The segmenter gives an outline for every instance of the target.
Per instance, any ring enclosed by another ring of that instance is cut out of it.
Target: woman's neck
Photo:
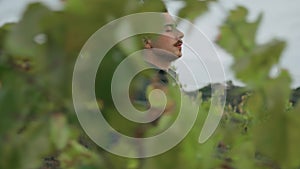
[[[153,51],[149,50],[147,50],[144,56],[145,61],[153,65],[162,70],[167,71],[170,67],[172,60],[166,58],[169,58],[164,56],[166,54],[162,54],[158,55],[153,53]]]

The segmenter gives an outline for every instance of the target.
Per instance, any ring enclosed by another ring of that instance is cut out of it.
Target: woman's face
[[[182,56],[182,43],[183,45],[182,39],[184,35],[183,33],[176,28],[176,26],[175,22],[172,18],[168,13],[164,13],[165,23],[162,34],[160,35],[156,38],[151,40],[151,46],[152,48],[156,48],[164,50],[167,52],[169,52],[173,55],[175,55],[176,59]]]

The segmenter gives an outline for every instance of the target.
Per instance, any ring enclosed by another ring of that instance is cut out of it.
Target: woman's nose
[[[184,37],[184,33],[177,29],[176,28],[177,32],[177,37],[178,39],[182,39]]]

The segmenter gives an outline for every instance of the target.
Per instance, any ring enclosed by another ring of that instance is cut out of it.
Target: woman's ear
[[[144,38],[143,40],[144,44],[144,48],[147,49],[153,48],[152,47],[151,40],[147,38]]]

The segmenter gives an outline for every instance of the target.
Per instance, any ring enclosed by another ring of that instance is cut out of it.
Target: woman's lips
[[[180,49],[182,48],[182,44],[183,44],[182,40],[178,40],[174,45],[176,47]]]

